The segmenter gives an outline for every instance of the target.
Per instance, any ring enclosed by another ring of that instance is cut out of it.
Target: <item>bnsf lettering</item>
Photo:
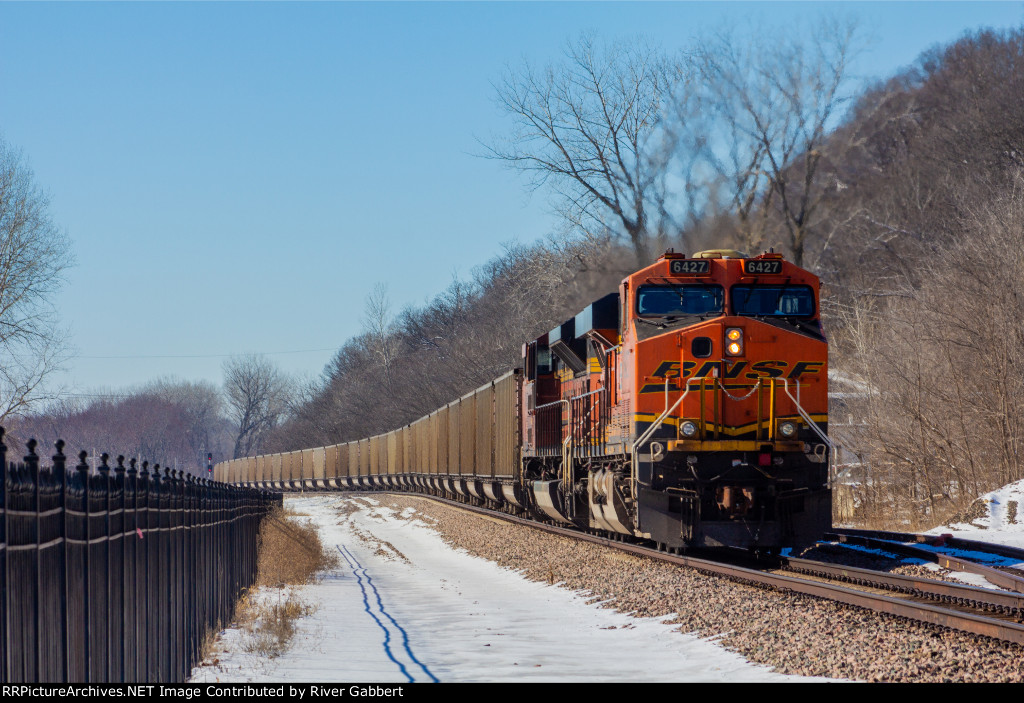
[[[764,376],[775,378],[782,376],[788,364],[783,361],[763,361],[754,363],[751,367],[752,373],[746,374],[746,378],[755,379]]]
[[[698,378],[703,377],[712,376],[716,374],[720,366],[720,362],[704,362],[702,366],[693,375]]]
[[[795,362],[790,370],[788,362],[777,360],[767,360],[752,363],[745,361],[738,361],[731,364],[727,361],[705,361],[697,369],[697,362],[693,361],[676,362],[664,360],[650,376],[656,378],[673,379],[680,378],[680,365],[682,370],[682,378],[719,376],[725,379],[736,379],[743,378],[755,380],[764,377],[779,378],[785,375],[787,379],[797,379],[803,375],[820,373],[825,361],[803,361]],[[645,386],[640,392],[649,392],[649,386]],[[658,388],[663,390],[664,386],[659,384]]]
[[[652,375],[652,377],[663,378],[679,378],[680,362],[663,361]],[[685,361],[682,365],[684,377],[689,375],[696,365],[696,361]]]
[[[663,361],[652,375],[653,377],[666,378],[678,378],[679,374],[679,369],[680,363],[678,362]]]
[[[824,362],[798,362],[794,364],[793,369],[788,376],[788,378],[792,379],[800,377],[803,373],[811,374],[815,374],[819,372],[824,364]]]
[[[748,362],[744,361],[740,361],[731,365],[727,362],[723,362],[723,378],[730,379],[738,378],[740,373],[746,368]]]

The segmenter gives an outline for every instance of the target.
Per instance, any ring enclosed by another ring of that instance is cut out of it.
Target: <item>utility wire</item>
[[[208,354],[186,355],[130,355],[108,356],[97,356],[85,355],[73,357],[79,359],[107,359],[112,360],[135,359],[166,359],[189,358],[224,358],[240,355],[237,353],[231,354]],[[329,351],[336,351],[339,347],[333,347],[329,348],[267,352],[258,352],[263,356],[309,353]]]

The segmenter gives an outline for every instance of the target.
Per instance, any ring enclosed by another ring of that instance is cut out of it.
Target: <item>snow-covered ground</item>
[[[359,507],[354,511],[338,510],[346,499],[336,496],[287,497],[285,506],[317,523],[324,544],[338,552],[341,566],[316,584],[297,589],[301,599],[316,609],[301,620],[289,650],[270,660],[243,652],[245,634],[233,628],[222,633],[217,664],[196,668],[192,682],[299,681],[451,682],[456,681],[768,681],[815,680],[776,674],[718,646],[716,642],[681,633],[661,620],[636,618],[587,601],[586,597],[560,587],[528,581],[519,574],[449,547],[411,508],[398,515],[369,496],[348,500]]]
[[[976,503],[978,516],[969,523],[957,523],[928,530],[925,534],[941,535],[945,534],[972,541],[992,543],[1024,549],[1024,481],[1018,481],[984,495]],[[947,546],[939,547],[916,543],[912,546],[927,551],[933,551],[978,562],[989,566],[1012,567],[1024,571],[1024,563],[1014,559],[970,550],[956,549]],[[935,563],[903,556],[891,552],[844,544],[845,548],[899,560],[904,563],[919,565],[936,572],[945,571]],[[998,586],[982,576],[963,572],[948,575],[963,583],[979,587],[1000,590]]]
[[[1024,548],[1024,481],[1018,481],[984,495],[978,501],[985,506],[984,514],[968,523],[959,523],[929,531],[932,534],[949,534],[966,539],[990,542],[1016,547]]]

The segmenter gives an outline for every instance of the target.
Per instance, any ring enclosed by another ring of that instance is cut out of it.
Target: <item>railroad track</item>
[[[920,577],[906,576],[782,556],[776,563],[755,568],[702,557],[667,553],[651,547],[536,521],[440,497],[417,494],[397,493],[402,496],[430,500],[481,515],[580,540],[741,582],[826,599],[939,627],[1024,645],[1024,624],[1020,621],[1024,610],[1024,594],[966,586]]]
[[[829,534],[841,536],[870,538],[897,542],[916,543],[933,546],[950,548],[968,551],[975,551],[999,556],[1024,562],[1024,549],[987,542],[983,542],[954,537],[950,535],[930,535],[889,531],[852,529],[848,528],[834,528]]]
[[[899,593],[913,598],[940,602],[963,608],[969,608],[980,613],[992,613],[1020,623],[1024,612],[1024,594],[989,589],[915,576],[895,574],[837,564],[788,557],[782,559],[784,568],[792,571]]]
[[[951,537],[889,532],[850,530],[835,530],[823,536],[842,545],[856,545],[929,561],[951,570],[981,575],[997,587],[1024,594],[1024,574],[1015,569],[1002,568],[980,563],[978,559],[947,553],[943,549],[971,552],[1024,562],[1024,550]]]

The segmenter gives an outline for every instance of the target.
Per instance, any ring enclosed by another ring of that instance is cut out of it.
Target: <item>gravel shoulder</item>
[[[450,545],[519,572],[531,580],[558,584],[575,591],[581,591],[621,611],[645,617],[672,615],[681,632],[710,637],[754,662],[770,666],[780,673],[881,682],[1024,682],[1024,648],[956,632],[943,631],[912,622],[801,595],[762,589],[629,555],[601,546],[577,541],[486,518],[423,498],[374,494],[374,499],[396,510],[415,508]]]

